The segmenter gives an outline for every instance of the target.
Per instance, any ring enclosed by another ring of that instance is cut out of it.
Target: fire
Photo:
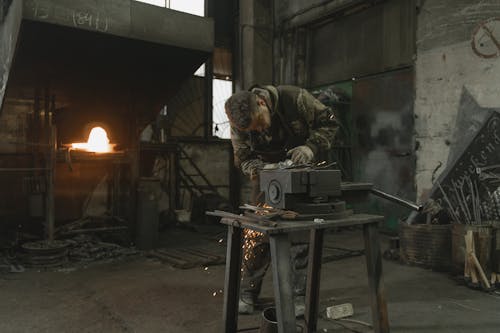
[[[94,127],[90,132],[88,140],[86,143],[72,143],[72,148],[75,149],[85,150],[91,152],[101,153],[112,152],[115,145],[109,143],[109,139],[108,139],[106,131],[101,127]]]

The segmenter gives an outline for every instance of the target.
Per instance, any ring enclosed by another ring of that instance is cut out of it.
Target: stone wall
[[[416,173],[417,199],[423,201],[432,187],[432,179],[437,177],[447,164],[450,147],[460,134],[455,132],[457,115],[460,105],[461,97],[464,90],[468,91],[481,107],[500,107],[500,57],[483,58],[481,52],[487,54],[497,48],[491,38],[487,37],[483,29],[479,28],[480,24],[492,18],[500,16],[500,2],[493,0],[478,1],[462,0],[430,0],[421,2],[417,23],[417,57],[415,66],[416,80],[415,117],[415,136],[417,144],[417,166]],[[494,35],[500,41],[500,21],[492,22],[488,25],[496,28]],[[474,52],[473,43],[480,49],[478,53]]]

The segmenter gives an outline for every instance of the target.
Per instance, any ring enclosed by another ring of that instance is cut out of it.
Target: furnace
[[[53,0],[49,1],[12,1],[7,8],[7,16],[0,26],[0,36],[9,36],[13,42],[0,52],[6,52],[0,64],[7,71],[0,82],[0,111],[16,119],[11,142],[6,142],[10,158],[2,161],[4,185],[0,193],[3,203],[0,212],[32,234],[52,239],[63,225],[89,216],[102,216],[109,217],[134,231],[136,222],[144,218],[137,209],[141,193],[139,183],[142,178],[151,176],[151,164],[140,142],[140,133],[179,90],[182,80],[190,77],[213,51],[213,20],[129,0],[107,1],[76,1]],[[178,26],[183,26],[183,34],[178,33]]]

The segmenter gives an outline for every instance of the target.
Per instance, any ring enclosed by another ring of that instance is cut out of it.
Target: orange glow
[[[115,145],[109,143],[109,139],[108,139],[106,131],[101,127],[93,127],[89,135],[88,141],[85,143],[72,143],[72,148],[74,149],[85,150],[91,152],[101,153],[112,152]]]

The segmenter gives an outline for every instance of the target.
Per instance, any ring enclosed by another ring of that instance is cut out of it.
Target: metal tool
[[[239,220],[253,222],[257,223],[264,226],[274,227],[278,226],[278,223],[269,219],[255,215],[239,215],[228,212],[218,210],[212,211],[214,212],[207,211],[206,214],[212,216],[216,216],[224,218],[233,218],[237,220]]]
[[[420,205],[404,199],[398,197],[384,192],[380,190],[373,188],[369,191],[373,194],[390,201],[401,205],[405,207],[410,208],[418,212],[422,211],[424,205]]]
[[[292,220],[298,217],[299,213],[289,210],[284,210],[272,207],[264,207],[256,206],[245,204],[239,207],[239,208],[244,210],[256,212],[254,213],[259,216],[263,216],[269,219],[273,219],[279,217],[283,219]]]

